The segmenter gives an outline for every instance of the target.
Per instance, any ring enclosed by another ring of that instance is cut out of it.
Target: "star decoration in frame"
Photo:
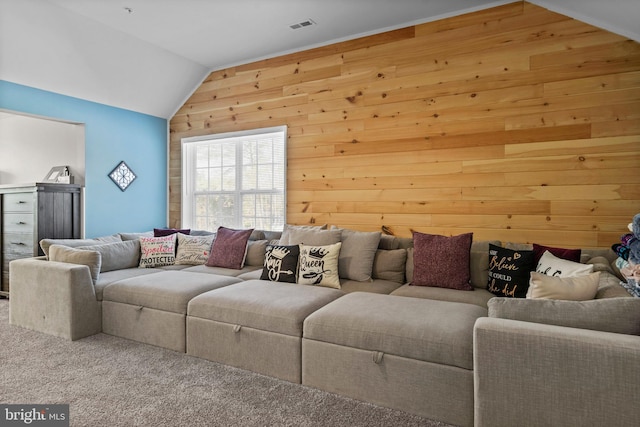
[[[137,177],[136,175],[123,160],[110,172],[109,176],[113,182],[117,185],[120,190],[124,192],[128,187]]]

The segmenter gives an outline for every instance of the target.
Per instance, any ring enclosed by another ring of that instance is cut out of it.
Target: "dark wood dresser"
[[[9,262],[15,259],[44,255],[39,246],[39,240],[46,238],[80,238],[82,234],[81,223],[82,216],[81,197],[82,186],[73,184],[36,183],[19,185],[0,185],[0,263],[1,279],[0,296],[9,297]]]

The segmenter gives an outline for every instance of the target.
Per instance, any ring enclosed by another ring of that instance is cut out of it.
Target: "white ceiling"
[[[0,0],[0,79],[169,119],[210,71],[279,55],[508,3],[514,1],[462,0]],[[533,0],[537,4],[639,41],[640,1],[636,0]],[[289,25],[312,19],[317,24],[293,31]]]

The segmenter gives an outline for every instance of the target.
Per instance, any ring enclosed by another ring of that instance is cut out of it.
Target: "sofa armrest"
[[[640,418],[640,406],[634,402],[640,391],[640,336],[620,334],[496,318],[479,318],[474,325],[474,413],[476,426],[550,425],[575,426],[600,426],[604,425],[635,426]]]
[[[48,261],[42,257],[15,260],[10,263],[10,323],[16,325],[72,340],[76,340],[101,331],[101,305],[97,300],[89,269],[84,265]]]

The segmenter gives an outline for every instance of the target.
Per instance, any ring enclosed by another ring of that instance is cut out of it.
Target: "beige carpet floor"
[[[184,354],[103,334],[99,334],[73,342],[9,325],[9,301],[0,298],[0,403],[35,404],[66,403],[70,405],[71,426],[332,426],[416,426],[441,427],[447,425],[393,410],[365,403],[227,366],[188,356]]]

